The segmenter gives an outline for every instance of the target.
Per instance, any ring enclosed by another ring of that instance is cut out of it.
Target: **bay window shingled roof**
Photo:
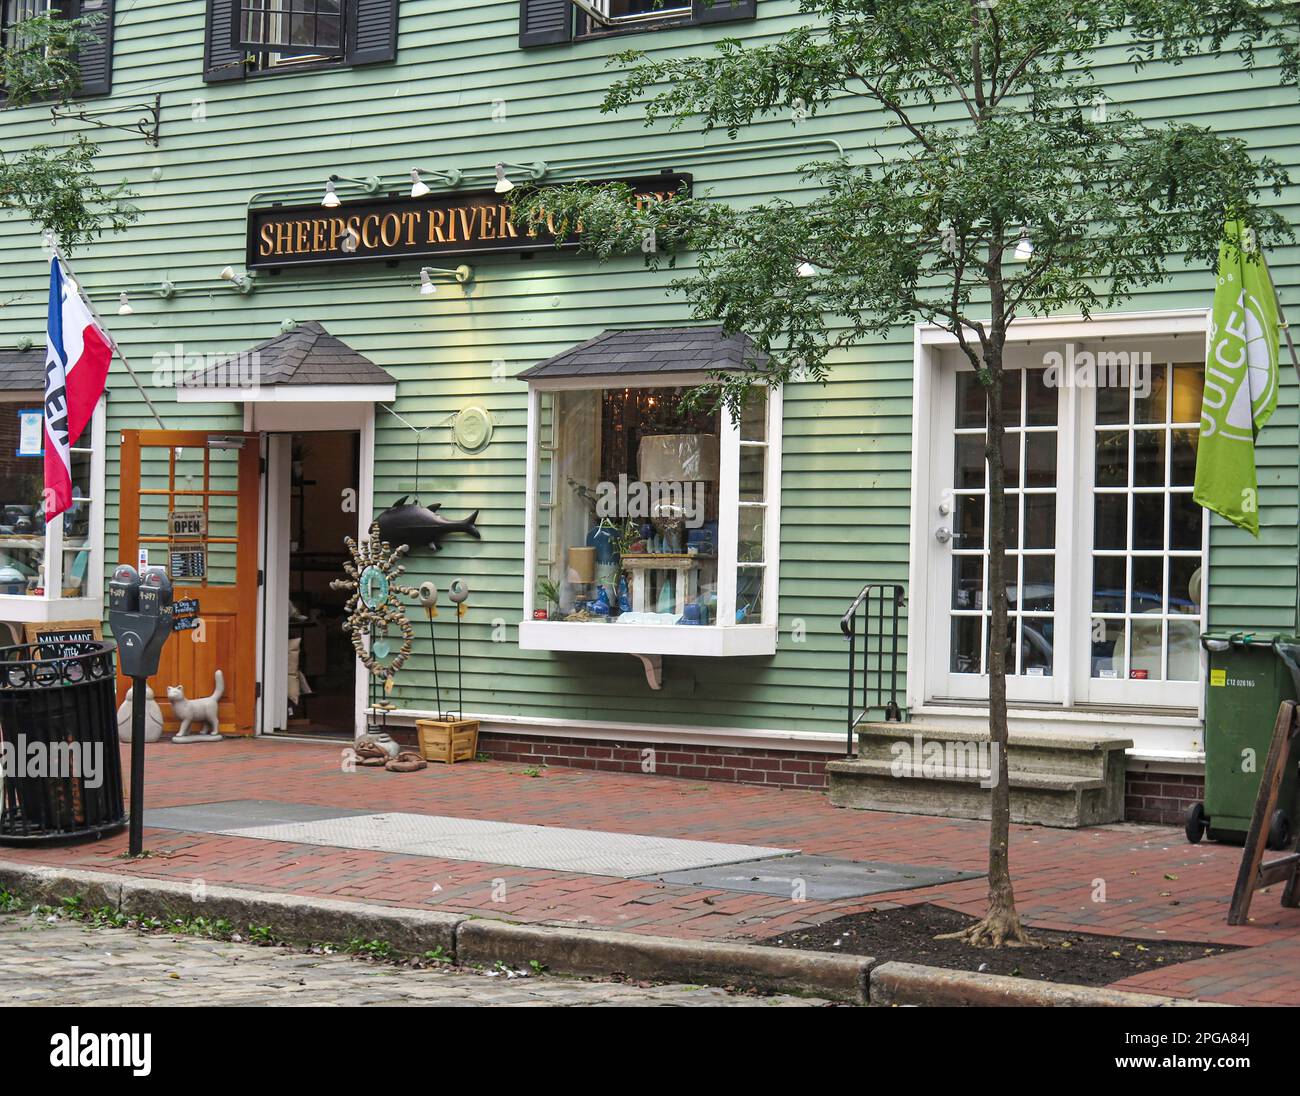
[[[534,380],[567,377],[607,377],[638,374],[665,374],[747,370],[766,362],[767,356],[756,349],[752,339],[745,335],[726,333],[721,326],[608,330],[524,370],[517,375],[519,379]]]
[[[43,391],[45,386],[45,347],[33,347],[27,350],[0,349],[0,392]]]
[[[317,321],[308,321],[287,332],[235,355],[220,359],[189,378],[186,383],[202,387],[207,380],[215,386],[222,386],[222,378],[232,375],[257,377],[258,386],[297,385],[332,385],[395,384],[395,377],[328,332]]]

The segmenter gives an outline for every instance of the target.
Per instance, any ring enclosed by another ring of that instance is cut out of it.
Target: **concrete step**
[[[1117,765],[1122,771],[1124,751],[1133,745],[1131,739],[1095,732],[1051,734],[1013,730],[1009,735],[1008,766],[1016,771],[1088,777],[1106,780]],[[937,750],[942,749],[945,757],[960,760],[963,754],[973,758],[977,755],[987,764],[990,737],[986,727],[956,727],[917,722],[907,723],[874,723],[862,725],[858,733],[858,756],[863,759],[892,761],[896,758],[916,756],[919,735],[922,756],[937,756]]]
[[[906,723],[877,723],[865,725],[859,731],[859,758],[829,764],[830,801],[837,806],[987,820],[990,808],[990,789],[980,786],[994,761],[987,729],[918,722]],[[1125,750],[1133,744],[1127,738],[1089,731],[1067,734],[1012,731],[1007,752],[1013,821],[1069,828],[1119,821],[1123,815]]]

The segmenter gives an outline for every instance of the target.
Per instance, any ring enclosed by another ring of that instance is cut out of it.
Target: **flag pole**
[[[50,239],[49,244],[52,251],[72,279],[82,300],[108,338],[113,351],[125,367],[160,430],[166,428],[150,397],[120,347],[116,339],[93,304],[81,290],[81,282],[76,276],[67,258],[55,240]]]

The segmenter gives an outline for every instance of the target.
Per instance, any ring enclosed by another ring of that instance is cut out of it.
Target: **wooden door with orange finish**
[[[119,537],[119,562],[138,566],[140,550],[148,550],[150,564],[166,565],[173,581],[175,600],[196,599],[199,603],[197,628],[175,632],[163,650],[158,673],[149,683],[170,731],[179,725],[167,700],[167,687],[180,684],[187,698],[205,697],[213,693],[218,669],[225,681],[218,712],[222,734],[252,735],[255,728],[257,690],[255,654],[259,584],[257,539],[260,460],[258,435],[193,431],[130,430],[122,432]],[[187,515],[191,540],[173,541],[172,515]],[[126,680],[119,677],[119,697],[125,696]]]

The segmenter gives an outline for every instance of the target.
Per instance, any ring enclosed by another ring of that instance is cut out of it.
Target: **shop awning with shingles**
[[[179,402],[211,402],[218,399],[246,402],[324,402],[341,401],[364,402],[392,401],[396,396],[396,378],[330,333],[319,323],[312,320],[238,354],[223,357],[187,375],[176,391]]]
[[[26,350],[8,349],[0,349],[0,393],[9,392],[43,392],[45,384],[45,351],[43,346],[30,348]]]
[[[747,335],[727,333],[719,326],[609,330],[520,372],[517,377],[530,382],[564,378],[603,378],[640,375],[692,374],[752,369],[768,360]]]

